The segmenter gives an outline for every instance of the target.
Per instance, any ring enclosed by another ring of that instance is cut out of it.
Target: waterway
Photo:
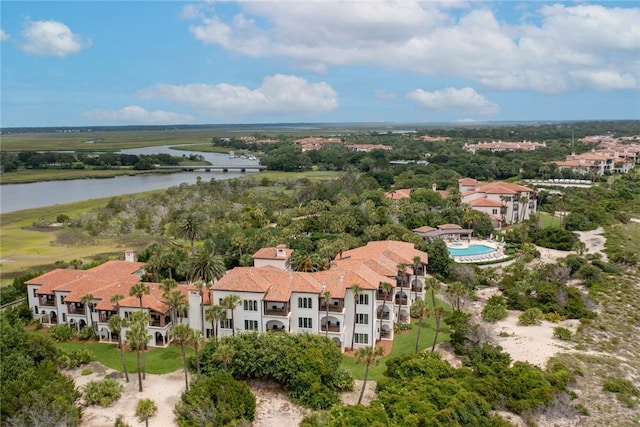
[[[12,184],[0,186],[0,213],[4,213],[98,198],[110,197],[169,188],[185,183],[194,184],[199,175],[204,183],[213,179],[217,180],[233,178],[256,172],[249,171],[245,173],[212,171],[212,172],[199,171],[168,174],[154,174],[131,176],[122,176],[104,179],[85,179],[62,181],[53,181],[22,184]],[[202,155],[204,159],[215,165],[257,165],[260,161],[238,158],[229,158],[228,154],[216,153],[207,153],[192,151],[173,150],[166,146],[157,146],[135,149],[121,150],[125,154],[144,154],[167,153],[176,156],[188,156],[192,154]]]

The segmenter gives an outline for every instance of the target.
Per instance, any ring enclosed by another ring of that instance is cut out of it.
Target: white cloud
[[[5,30],[0,29],[0,42],[3,41],[8,40],[10,38],[9,34],[4,31]]]
[[[200,16],[199,21],[189,28],[196,39],[206,44],[218,45],[237,53],[253,57],[288,57],[293,64],[324,71],[326,66],[370,64],[420,72],[426,75],[470,78],[492,88],[507,90],[534,90],[542,92],[561,92],[589,83],[583,79],[576,80],[572,72],[578,67],[590,72],[607,67],[640,79],[640,72],[634,62],[640,53],[640,8],[617,8],[604,5],[558,4],[552,6],[536,5],[520,11],[514,22],[499,21],[485,2],[429,2],[417,0],[384,0],[374,1],[337,0],[285,2],[248,1],[241,4],[241,12],[232,18],[223,18],[210,11]],[[593,81],[595,89],[605,88]]]
[[[584,71],[576,71],[571,73],[576,80],[585,84],[585,86],[594,87],[601,90],[620,89],[631,89],[638,88],[638,80],[632,75],[627,73],[623,74],[614,70],[588,70]]]
[[[180,124],[193,122],[192,116],[159,110],[153,111],[149,111],[139,106],[131,105],[118,110],[111,110],[97,109],[84,112],[80,114],[87,119],[102,122],[111,122],[121,124]]]
[[[460,89],[449,87],[438,91],[428,92],[421,89],[417,89],[407,94],[408,98],[418,102],[424,109],[443,111],[452,111],[457,113],[487,115],[496,114],[499,110],[498,105],[489,101],[483,96],[476,92],[473,88],[467,87]]]
[[[300,77],[278,74],[264,79],[260,87],[255,89],[223,83],[214,85],[204,84],[195,84],[177,85],[159,84],[139,91],[138,95],[144,98],[162,98],[175,102],[188,105],[213,117],[229,117],[252,116],[259,114],[274,116],[287,114],[302,115],[329,111],[337,107],[338,103],[336,93],[331,86],[324,82],[316,83],[311,83]]]
[[[48,21],[34,21],[29,23],[22,33],[24,40],[21,45],[21,49],[28,54],[48,56],[54,56],[63,57],[70,54],[78,52],[82,49],[90,46],[91,42],[72,32],[69,27],[60,22],[50,20]]]

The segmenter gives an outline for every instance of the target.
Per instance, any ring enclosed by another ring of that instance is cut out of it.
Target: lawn
[[[553,226],[556,227],[561,227],[562,225],[562,218],[555,217],[550,214],[550,213],[542,211],[538,211],[539,216],[540,220],[540,224],[541,228],[548,228]]]
[[[369,379],[376,380],[382,377],[386,368],[385,364],[386,360],[406,354],[410,354],[415,352],[415,345],[418,328],[418,322],[414,320],[412,323],[412,330],[396,333],[394,337],[392,350],[389,355],[380,359],[380,363],[376,366],[371,367],[369,373]],[[429,318],[423,322],[423,326],[420,338],[419,349],[430,351],[435,334],[435,318]],[[354,357],[343,355],[343,359],[342,366],[346,369],[351,372],[355,379],[364,379],[364,367],[356,363]],[[438,342],[448,341],[449,337],[449,329],[442,319],[441,328],[438,337]]]
[[[87,341],[69,341],[69,342],[54,343],[60,350],[69,351],[79,349],[85,349],[94,353],[97,361],[110,368],[118,371],[122,371],[122,365],[120,359],[120,354],[117,344],[111,344]],[[180,346],[173,344],[166,348],[152,348],[146,352],[146,372],[150,374],[163,374],[175,371],[182,368],[182,361],[181,357]],[[131,374],[137,372],[137,357],[135,352],[125,351],[125,358],[128,370]],[[190,348],[186,348],[187,355],[193,355],[193,350]],[[38,331],[39,334],[48,335],[47,331]]]

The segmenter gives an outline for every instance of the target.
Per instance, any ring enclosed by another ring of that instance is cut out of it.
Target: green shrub
[[[62,342],[70,340],[75,334],[75,329],[69,325],[65,324],[58,324],[49,328],[49,332],[51,336],[54,340],[58,342]]]
[[[38,319],[33,322],[33,329],[37,331],[42,329],[43,328],[43,324],[41,320]]]
[[[549,322],[556,323],[566,319],[561,315],[555,312],[551,312],[549,313],[545,313],[543,316],[544,320],[551,321]]]
[[[533,243],[542,247],[566,251],[570,251],[578,240],[577,235],[570,231],[563,229],[553,227],[555,228],[547,228],[535,230],[532,234]]]
[[[354,388],[354,381],[352,376],[350,372],[344,368],[339,368],[336,373],[334,377],[334,385],[337,390],[342,391],[352,391]]]
[[[543,315],[542,311],[537,307],[533,307],[528,309],[519,316],[519,324],[524,326],[540,324],[542,319]]]
[[[80,330],[77,334],[78,339],[85,341],[90,340],[95,340],[97,337],[95,331],[90,327],[85,327],[81,329]]]
[[[401,332],[411,330],[412,327],[410,323],[400,323],[400,322],[394,324],[394,332]]]
[[[638,400],[640,397],[640,389],[636,388],[630,381],[620,378],[613,378],[603,382],[603,390],[611,392],[616,394],[619,401],[629,408],[634,408],[638,404]]]
[[[203,377],[193,382],[189,390],[184,392],[174,410],[179,427],[196,427],[203,426],[220,427],[230,425],[233,421],[241,425],[244,420],[247,424],[254,420],[256,400],[246,383],[236,380],[228,373],[220,371],[208,377]]]
[[[557,338],[564,341],[568,341],[571,340],[572,336],[572,332],[569,330],[565,328],[561,327],[555,327],[553,331],[553,335]]]
[[[85,387],[85,391],[83,397],[87,404],[92,405],[99,405],[105,407],[110,405],[121,397],[122,386],[113,378],[107,377],[102,380],[89,382]]]
[[[61,352],[59,356],[58,361],[60,367],[69,369],[84,365],[96,360],[95,354],[89,350],[83,349],[74,349],[76,350],[65,351]]]
[[[505,318],[508,316],[507,305],[506,299],[504,297],[497,295],[493,295],[488,299],[486,304],[482,312],[482,317],[485,321],[492,322],[496,322]]]

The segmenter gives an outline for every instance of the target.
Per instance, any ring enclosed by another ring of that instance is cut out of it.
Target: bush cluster
[[[93,340],[97,339],[96,333],[95,332],[93,328],[89,327],[84,327],[77,332],[77,336],[79,340],[87,341],[89,340]]]
[[[86,403],[90,405],[99,405],[105,407],[110,405],[121,397],[122,386],[114,378],[107,377],[102,380],[89,382],[85,387],[83,397]]]
[[[61,368],[69,369],[78,367],[89,363],[96,360],[95,354],[89,350],[83,349],[74,349],[76,350],[63,351],[59,354],[58,359],[58,363]]]
[[[620,378],[612,378],[603,382],[603,390],[614,393],[616,393],[618,400],[630,408],[634,408],[638,403],[640,399],[640,389],[637,388],[628,380]]]
[[[51,337],[57,342],[61,342],[68,341],[75,336],[75,329],[70,326],[71,325],[65,324],[58,324],[49,328],[49,332]]]
[[[486,304],[482,312],[482,317],[485,321],[492,322],[496,322],[505,318],[508,316],[507,306],[507,302],[505,298],[501,296],[497,295],[493,295],[488,299]]]
[[[553,333],[554,337],[564,341],[568,341],[572,339],[572,335],[571,331],[566,328],[562,327],[555,327]]]
[[[307,426],[347,426],[356,425],[379,426],[455,426],[478,425],[502,427],[510,425],[506,420],[494,414],[493,410],[507,410],[522,414],[530,412],[553,402],[555,394],[565,388],[573,376],[563,364],[555,364],[548,372],[527,363],[517,362],[511,367],[511,357],[499,347],[485,345],[468,351],[463,361],[465,368],[455,369],[437,354],[423,353],[401,356],[387,361],[386,378],[379,380],[377,386],[378,396],[368,408],[360,406],[335,406],[329,413],[328,421],[310,417],[305,420]]]
[[[524,326],[535,325],[540,324],[543,317],[542,311],[538,307],[534,307],[528,309],[522,313],[519,317],[519,324]]]
[[[235,380],[231,375],[225,372],[219,371],[207,377],[203,377],[191,383],[190,389],[182,394],[180,402],[176,406],[174,410],[180,427],[197,427],[204,426],[219,427],[233,425],[247,425],[254,420],[256,399],[247,385],[243,382]]]
[[[315,409],[327,409],[339,401],[337,391],[351,388],[353,381],[347,372],[339,369],[343,358],[340,351],[333,342],[322,336],[306,334],[285,334],[270,333],[266,334],[243,334],[221,340],[220,344],[209,342],[204,348],[200,359],[202,369],[205,374],[210,374],[225,368],[215,355],[217,346],[223,344],[231,347],[235,358],[228,364],[228,370],[236,379],[271,378],[284,385],[287,392],[294,400],[303,405]]]
[[[578,237],[573,232],[560,228],[545,228],[543,229],[539,229],[534,231],[531,236],[533,243],[542,247],[566,251],[571,251],[578,240]]]

